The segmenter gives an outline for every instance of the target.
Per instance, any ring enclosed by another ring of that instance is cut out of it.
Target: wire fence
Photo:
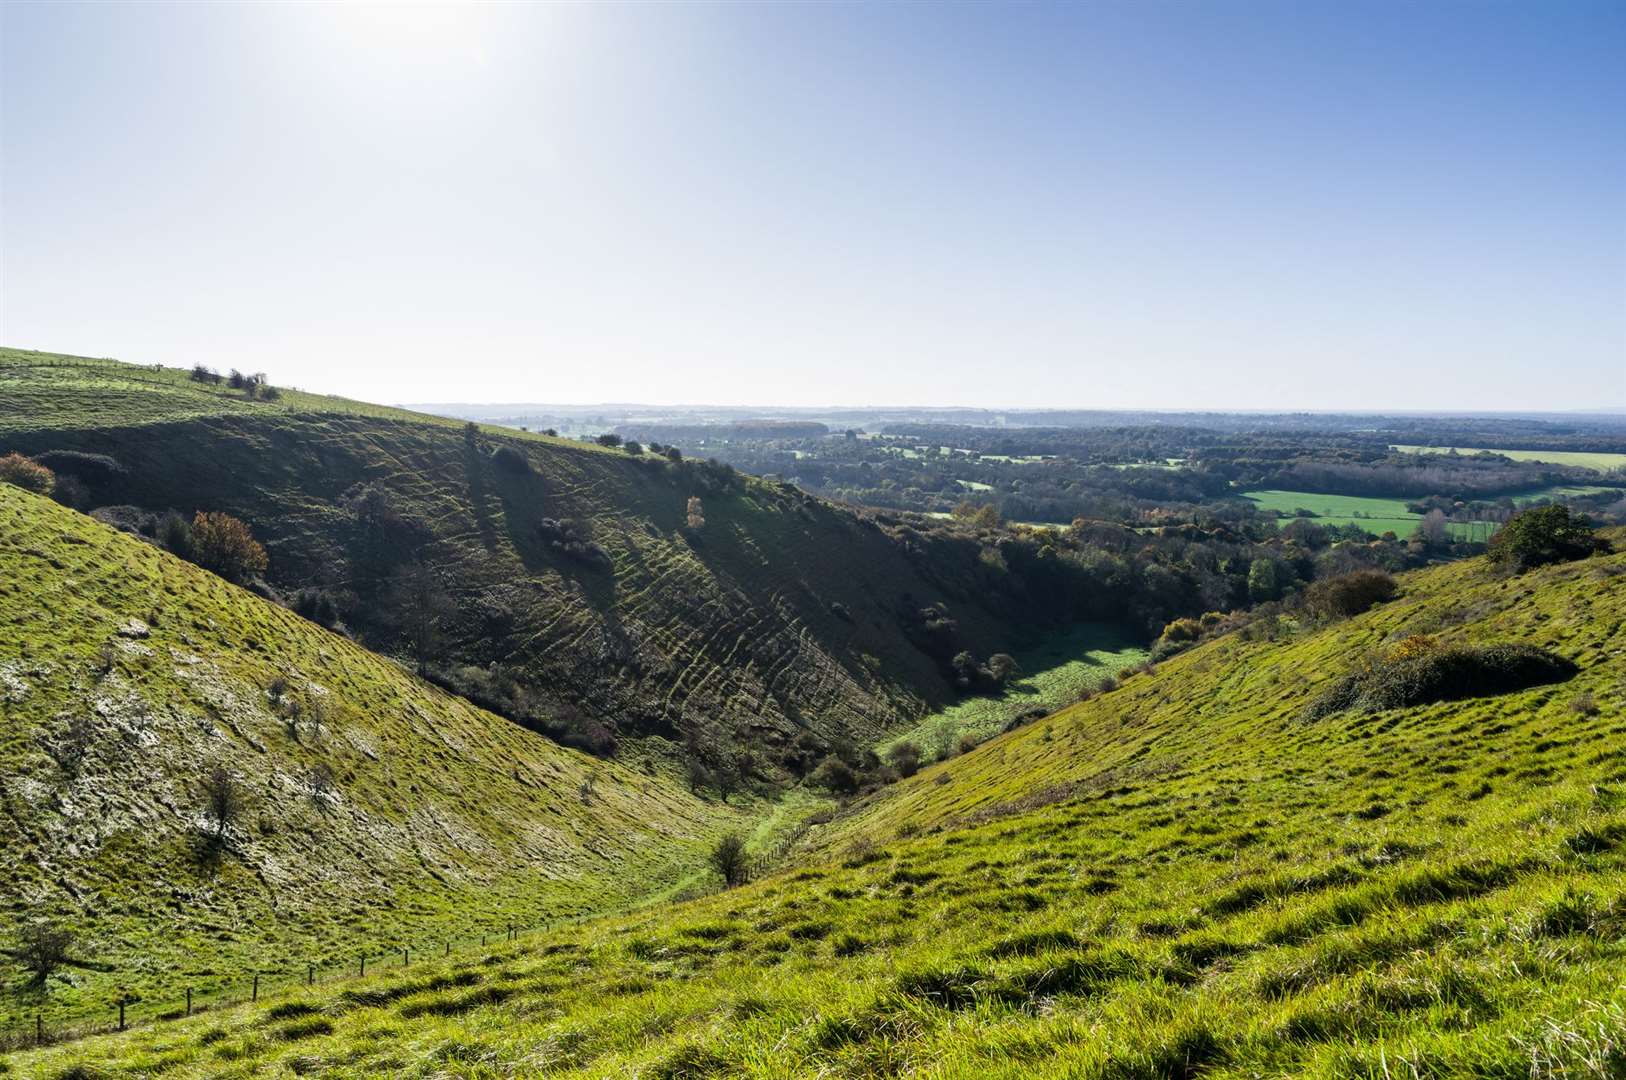
[[[178,979],[178,988],[160,997],[118,996],[103,1004],[98,1017],[81,1010],[38,1008],[28,1022],[0,1028],[0,1053],[45,1047],[180,1019],[230,1007],[269,1001],[317,987],[331,987],[394,974],[419,963],[447,960],[509,946],[591,920],[630,915],[654,906],[659,901],[647,900],[632,905],[543,921],[533,925],[512,924],[477,935],[446,937],[427,945],[392,942],[360,950],[344,961],[308,962],[290,967],[257,967],[232,975],[200,975],[194,983]],[[805,820],[750,857],[747,866],[750,880],[766,876],[778,868],[808,828]]]

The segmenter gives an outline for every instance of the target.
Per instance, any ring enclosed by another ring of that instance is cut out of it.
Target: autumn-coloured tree
[[[197,512],[190,527],[194,562],[230,581],[238,582],[267,570],[268,558],[265,549],[254,537],[245,523],[229,514],[218,512]]]
[[[55,488],[55,475],[52,470],[19,453],[11,453],[0,458],[0,482],[9,483],[40,495],[50,495]]]
[[[697,530],[705,527],[705,519],[701,499],[697,496],[691,496],[687,502],[686,520],[688,528]]]

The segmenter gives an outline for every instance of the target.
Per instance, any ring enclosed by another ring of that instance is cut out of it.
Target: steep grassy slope
[[[1,948],[25,922],[42,916],[65,921],[81,933],[80,956],[110,970],[79,970],[44,999],[21,990],[19,971],[0,959],[0,1030],[42,1010],[54,1025],[90,1014],[104,1019],[113,994],[124,990],[173,1006],[185,985],[204,997],[226,982],[240,989],[249,973],[304,976],[307,965],[351,965],[362,952],[439,949],[443,940],[613,908],[677,884],[704,864],[703,849],[722,828],[747,820],[745,813],[696,800],[671,776],[640,773],[568,750],[418,681],[387,660],[142,542],[9,485],[0,484],[0,925]],[[202,791],[204,778],[217,764],[229,770],[244,791],[246,807],[217,850]]]
[[[19,1074],[51,1076],[77,1062],[97,1075],[503,1076],[507,1075],[1065,1077],[1621,1077],[1626,1061],[1626,553],[1500,580],[1475,561],[1406,576],[1402,597],[1350,622],[1266,639],[1220,638],[1081,704],[930,769],[830,826],[806,866],[754,885],[664,911],[599,922],[467,962],[429,965],[329,992],[14,1059]],[[1303,705],[1367,651],[1421,632],[1450,641],[1516,641],[1550,648],[1580,665],[1573,679],[1514,694],[1303,722]]]
[[[469,685],[489,684],[541,718],[582,717],[631,734],[677,735],[704,728],[710,738],[770,751],[808,729],[826,741],[847,735],[863,743],[953,696],[940,657],[927,656],[913,636],[922,606],[947,601],[959,623],[956,640],[939,651],[1011,648],[1026,627],[974,583],[941,577],[872,523],[791,489],[698,466],[515,432],[473,432],[450,422],[290,392],[277,402],[252,402],[169,371],[0,350],[0,450],[71,450],[112,456],[124,471],[93,483],[94,504],[133,504],[151,511],[225,510],[247,520],[271,550],[270,581],[286,590],[316,586],[335,598],[365,642],[399,649],[401,629],[388,604],[391,576],[417,558],[433,567],[456,603],[442,664]],[[689,497],[702,499],[704,526],[687,527]],[[571,553],[569,537],[603,552]]]

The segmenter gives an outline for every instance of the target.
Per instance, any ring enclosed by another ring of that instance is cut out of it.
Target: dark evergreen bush
[[[1422,643],[1407,643],[1395,652],[1342,679],[1311,703],[1304,715],[1310,721],[1344,710],[1368,712],[1512,692],[1535,686],[1564,681],[1574,676],[1579,669],[1572,661],[1535,646],[1516,644],[1440,647]]]

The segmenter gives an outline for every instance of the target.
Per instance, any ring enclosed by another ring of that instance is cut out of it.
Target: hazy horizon
[[[1200,5],[840,6],[6,4],[0,11],[0,339],[24,348],[265,371],[278,383],[373,400],[447,403],[681,401],[740,407],[872,407],[890,401],[1138,411],[1569,412],[1626,407],[1626,6],[1581,0],[1540,5],[1265,3]]]

